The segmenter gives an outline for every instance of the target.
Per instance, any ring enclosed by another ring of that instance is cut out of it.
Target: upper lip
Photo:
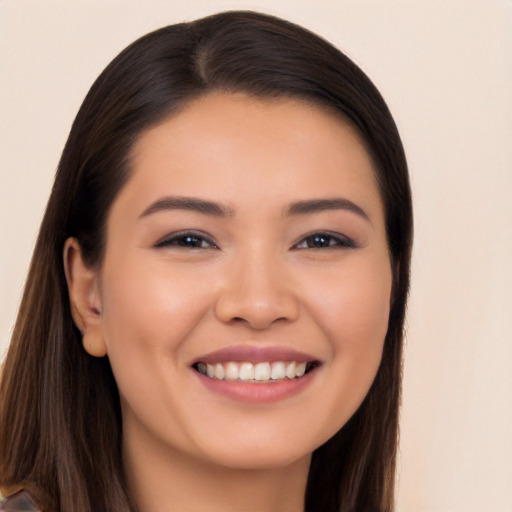
[[[214,364],[214,363],[239,362],[249,362],[254,363],[265,362],[290,361],[301,362],[311,362],[318,361],[318,358],[304,352],[298,351],[289,347],[275,346],[265,347],[243,346],[231,346],[214,351],[199,357],[192,364],[196,364],[200,362]]]

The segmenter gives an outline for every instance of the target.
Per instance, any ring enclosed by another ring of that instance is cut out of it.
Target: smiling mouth
[[[319,366],[320,362],[314,361],[307,362],[287,361],[261,362],[256,363],[229,361],[213,363],[198,362],[191,366],[199,373],[214,380],[230,381],[252,383],[268,383],[299,379]]]

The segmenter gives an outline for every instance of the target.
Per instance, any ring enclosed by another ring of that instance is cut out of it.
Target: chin
[[[311,453],[280,453],[277,451],[265,453],[261,451],[257,453],[253,452],[240,454],[241,453],[226,454],[222,457],[215,460],[217,464],[230,469],[237,470],[242,470],[253,471],[278,469],[288,467],[292,465],[307,462],[309,464]]]
[[[312,453],[316,447],[316,444],[296,441],[292,444],[281,438],[281,440],[270,440],[260,439],[260,442],[247,442],[247,439],[240,442],[230,442],[228,446],[225,443],[221,446],[205,446],[203,449],[210,461],[217,465],[232,469],[241,470],[265,470],[283,468],[298,463],[309,463],[310,458]]]

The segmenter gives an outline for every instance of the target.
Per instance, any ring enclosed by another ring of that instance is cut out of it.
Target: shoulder
[[[42,512],[33,499],[29,492],[25,490],[20,490],[4,498],[0,502],[0,511],[7,512]]]

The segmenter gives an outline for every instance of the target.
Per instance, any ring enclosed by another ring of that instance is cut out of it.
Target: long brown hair
[[[412,211],[407,166],[399,134],[385,102],[370,80],[350,59],[321,38],[284,20],[252,12],[225,12],[192,22],[165,27],[142,37],[119,54],[93,84],[78,113],[63,152],[35,248],[24,294],[3,371],[0,393],[0,485],[5,487],[21,485],[29,487],[47,512],[136,511],[124,480],[121,447],[122,427],[118,392],[107,358],[93,358],[82,349],[81,336],[72,320],[62,260],[63,242],[69,237],[77,237],[88,266],[101,265],[105,242],[105,225],[110,206],[130,174],[130,151],[139,134],[180,109],[196,97],[213,91],[242,92],[262,98],[294,97],[335,110],[356,129],[372,157],[385,208],[388,245],[394,272],[393,301],[381,364],[371,390],[354,416],[335,436],[313,453],[306,494],[306,511],[357,512],[364,510],[392,511],[398,433],[404,317],[408,290],[412,228]]]

